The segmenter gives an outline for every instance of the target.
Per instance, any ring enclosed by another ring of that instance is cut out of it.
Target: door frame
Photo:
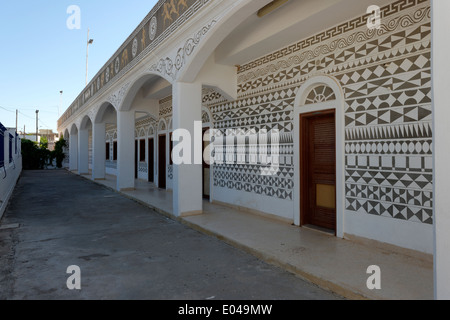
[[[153,137],[149,137],[147,138],[148,160],[148,182],[156,184],[155,181],[155,138]],[[153,152],[150,151],[153,150]]]
[[[211,164],[208,165],[205,161],[204,157],[202,157],[202,195],[203,199],[210,201],[211,200]],[[205,169],[209,169],[210,171],[210,175],[209,192],[210,194],[208,195],[205,194]],[[203,154],[205,150],[203,147],[204,145],[204,136],[207,131],[211,129],[207,126],[203,126],[202,131],[202,150]]]
[[[167,135],[168,134],[164,133],[158,135],[158,188],[163,189],[167,189]],[[163,136],[164,138],[164,157],[165,163],[163,164],[164,166],[164,173],[162,176],[160,170],[162,165],[161,162],[161,145],[160,141]],[[165,186],[163,188],[161,185],[161,179],[164,178],[165,184],[164,182]]]
[[[299,182],[301,181],[300,152],[300,134],[301,130],[300,121],[300,115],[304,113],[309,113],[334,109],[336,122],[336,218],[336,236],[340,238],[344,238],[345,224],[344,218],[345,206],[345,116],[344,107],[345,103],[343,90],[339,84],[338,80],[330,76],[317,76],[309,79],[299,88],[294,105],[294,127],[293,131],[294,149],[294,192],[293,194],[294,208],[293,216],[295,225],[300,227],[301,207],[301,187]],[[336,100],[306,105],[307,96],[312,89],[321,85],[325,85],[331,88],[335,94]]]
[[[324,116],[333,115],[336,120],[336,109],[328,109],[326,110],[322,110],[309,113],[300,113],[300,155],[300,182],[299,180],[300,188],[300,226],[306,225],[307,213],[305,212],[308,207],[307,199],[310,194],[305,190],[308,185],[308,179],[304,177],[308,174],[309,168],[305,165],[309,163],[309,158],[307,153],[309,148],[309,141],[301,134],[305,134],[305,129],[303,126],[304,123],[311,119]],[[336,216],[337,221],[337,212],[335,212]],[[335,133],[334,133],[336,138],[336,131]],[[337,185],[336,187],[336,193],[337,191]],[[335,232],[337,230],[331,230]]]
[[[205,128],[210,129],[210,134],[214,134],[214,125],[213,116],[209,108],[205,106],[202,106],[202,133]],[[209,202],[212,203],[214,202],[214,160],[212,157],[210,167],[210,189]],[[207,117],[207,121],[206,122],[203,118],[203,113],[206,113]],[[210,141],[212,150],[214,149],[214,143]],[[203,167],[202,170],[202,179],[204,179],[203,176]],[[203,133],[202,135],[202,141],[204,138]],[[202,186],[202,190],[203,192],[203,188]]]

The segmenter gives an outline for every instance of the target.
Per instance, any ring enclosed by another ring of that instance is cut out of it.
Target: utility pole
[[[89,49],[89,45],[93,43],[94,40],[93,39],[89,39],[89,30],[88,28],[87,37],[87,45],[86,62],[86,87],[88,83],[88,63]]]
[[[36,110],[36,142],[39,143],[38,136],[38,118],[39,110]]]
[[[18,109],[16,109],[16,134],[18,131]]]

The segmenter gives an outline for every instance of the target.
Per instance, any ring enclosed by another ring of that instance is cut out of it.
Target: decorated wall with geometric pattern
[[[356,214],[381,216],[398,220],[406,220],[428,225],[433,223],[432,206],[432,135],[431,82],[431,33],[430,2],[421,0],[400,0],[381,9],[382,22],[380,29],[367,29],[367,15],[359,17],[241,66],[238,75],[238,101],[226,101],[217,93],[211,92],[202,100],[211,110],[215,128],[225,130],[234,128],[280,130],[280,172],[274,176],[260,176],[260,164],[214,165],[214,187],[237,193],[247,192],[249,200],[254,194],[288,202],[292,207],[294,184],[294,164],[293,125],[294,102],[299,88],[309,78],[319,75],[329,75],[337,79],[345,94],[345,210]]]

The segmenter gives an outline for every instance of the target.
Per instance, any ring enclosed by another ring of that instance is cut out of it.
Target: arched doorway
[[[297,165],[295,171],[295,190],[294,194],[295,222],[298,226],[309,226],[323,230],[332,232],[339,237],[343,237],[343,222],[345,195],[344,174],[344,102],[342,90],[336,80],[327,76],[318,76],[310,79],[303,84],[297,94],[294,113],[294,160]]]
[[[202,107],[202,144],[203,158],[202,165],[203,193],[203,198],[212,201],[212,196],[211,192],[212,178],[211,154],[207,151],[210,150],[211,138],[211,130],[213,130],[213,119],[212,115],[210,111],[207,107]]]

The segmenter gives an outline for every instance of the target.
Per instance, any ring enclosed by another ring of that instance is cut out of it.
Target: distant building
[[[46,137],[48,141],[48,148],[51,152],[52,151],[54,150],[56,141],[59,139],[59,135],[58,133],[54,133],[53,130],[49,129],[41,129],[43,130],[39,130],[39,137]]]
[[[36,140],[36,133],[29,133],[19,132],[19,136],[23,139],[25,139],[39,143],[40,143],[42,137],[46,137],[48,141],[48,148],[51,152],[52,151],[54,150],[56,141],[60,138],[58,133],[54,133],[53,130],[49,129],[40,129]]]

